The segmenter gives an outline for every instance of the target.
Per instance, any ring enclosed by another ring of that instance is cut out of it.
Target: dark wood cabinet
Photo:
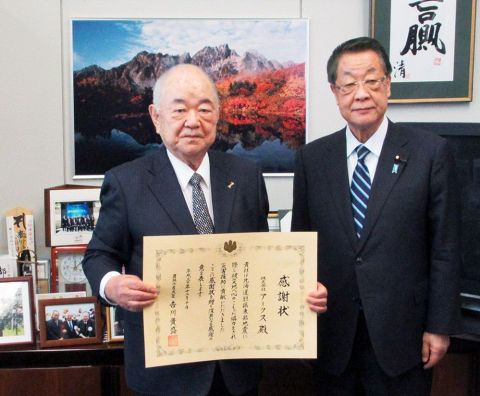
[[[14,394],[19,395],[45,395],[67,393],[71,396],[95,395],[108,396],[133,396],[133,392],[128,389],[125,382],[123,362],[123,344],[100,344],[73,348],[0,351],[0,395]],[[480,342],[462,338],[454,338],[449,353],[434,370],[432,396],[480,396]],[[274,395],[281,396],[305,396],[316,395],[314,387],[314,372],[307,362],[296,360],[267,360],[264,365],[264,374],[259,390],[260,396]]]
[[[121,396],[130,396],[134,394],[125,385],[123,362],[123,346],[119,344],[100,344],[73,348],[51,349],[32,349],[0,351],[0,395],[46,395],[67,393],[71,396],[82,395]]]

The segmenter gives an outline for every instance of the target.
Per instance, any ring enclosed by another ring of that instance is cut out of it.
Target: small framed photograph
[[[118,306],[113,307],[106,307],[107,332],[107,342],[120,342],[124,341],[124,312],[122,308]]]
[[[37,293],[35,296],[35,318],[36,330],[39,331],[39,322],[38,318],[39,306],[38,302],[41,300],[54,299],[77,298],[80,297],[87,297],[86,292],[84,291],[77,291],[79,292],[49,293]]]
[[[7,349],[12,346],[23,345],[31,345],[35,343],[33,320],[34,315],[33,306],[33,288],[31,275],[26,277],[0,278],[0,349]]]
[[[45,205],[45,230],[46,246],[84,245],[89,242],[98,219],[100,207],[100,188],[92,186],[64,185],[45,189],[44,193]]]
[[[38,301],[39,309],[40,347],[44,348],[88,344],[102,343],[102,325],[100,305],[95,297],[85,297],[83,298],[49,299]]]

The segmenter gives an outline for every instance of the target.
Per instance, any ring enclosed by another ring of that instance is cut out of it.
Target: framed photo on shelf
[[[38,301],[39,309],[40,347],[54,347],[102,343],[102,322],[101,317],[100,304],[95,297],[85,297],[83,298],[47,299]]]
[[[24,345],[26,346],[35,344],[34,329],[33,287],[32,276],[27,276],[23,277],[0,278],[0,349],[7,349],[13,346],[17,346]]]
[[[386,0],[371,0],[371,35],[382,43],[389,55],[392,66],[392,90],[390,103],[437,102],[459,102],[472,101],[475,18],[476,0],[469,0],[452,2],[428,1],[407,2]]]
[[[82,262],[86,249],[87,245],[74,245],[70,246],[58,246],[52,247],[51,252],[52,271],[51,272],[51,292],[75,292],[82,291],[86,292],[87,296],[91,296],[92,292],[88,281],[83,271],[81,262]]]
[[[124,312],[121,307],[117,306],[112,307],[106,307],[107,334],[107,342],[120,342],[124,341]]]
[[[83,245],[89,242],[98,219],[100,207],[100,188],[92,186],[64,185],[45,189],[44,193],[45,209],[45,230],[46,246]]]
[[[61,299],[70,298],[87,297],[86,292],[78,291],[80,292],[51,293],[37,293],[35,296],[35,322],[37,331],[39,331],[39,325],[38,316],[39,308],[38,301],[42,300],[51,299]]]

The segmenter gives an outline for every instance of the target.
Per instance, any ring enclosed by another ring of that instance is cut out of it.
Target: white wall
[[[309,108],[308,121],[310,141],[340,128],[344,125],[328,87],[325,68],[326,62],[333,48],[345,39],[368,34],[369,18],[369,0],[244,0],[240,1],[218,0],[177,0],[173,1],[129,0],[0,0],[0,171],[0,253],[5,253],[7,249],[4,215],[6,210],[19,206],[34,209],[37,247],[40,257],[48,257],[50,251],[44,247],[44,213],[43,194],[44,188],[63,184],[69,179],[65,169],[64,155],[68,157],[70,147],[64,141],[64,116],[62,94],[66,81],[62,82],[62,24],[67,16],[162,17],[306,17],[310,19]],[[388,114],[393,121],[453,122],[480,122],[480,100],[477,95],[480,79],[474,78],[474,101],[470,103],[391,105]],[[267,186],[272,209],[291,208],[292,181],[290,177],[267,178]],[[474,77],[479,76],[480,60],[475,63]],[[480,33],[477,28],[476,39],[478,43]]]

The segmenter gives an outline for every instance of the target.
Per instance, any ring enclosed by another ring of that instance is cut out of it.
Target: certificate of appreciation
[[[317,234],[313,232],[277,233],[247,233],[144,237],[143,281],[155,284],[159,294],[155,303],[144,310],[144,331],[146,367],[150,367],[209,360],[255,358],[316,358],[316,314],[309,309],[305,301],[308,293],[316,289],[317,247]]]

